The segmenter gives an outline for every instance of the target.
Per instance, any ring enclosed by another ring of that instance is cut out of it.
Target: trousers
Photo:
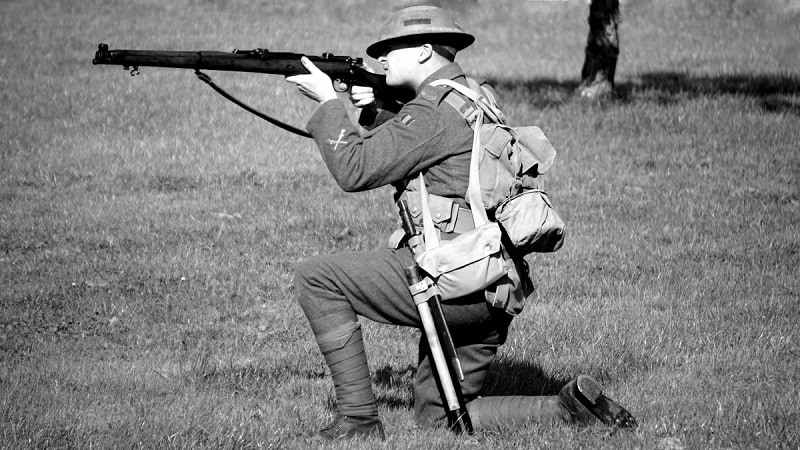
[[[325,317],[342,318],[361,316],[376,322],[410,327],[421,328],[421,323],[405,277],[405,268],[415,263],[411,252],[405,248],[356,252],[349,252],[313,258],[298,265],[294,284],[297,298],[306,315],[312,323],[324,323]],[[469,402],[478,397],[487,378],[490,366],[500,346],[505,342],[512,316],[487,304],[482,291],[465,297],[442,302],[442,308],[460,358],[465,377],[461,385],[465,400]],[[425,347],[423,335],[420,342],[414,388],[414,416],[420,427],[439,426],[446,422],[445,410],[434,376],[435,372]],[[325,325],[333,328],[349,326],[335,323]],[[314,330],[321,335],[326,330]]]

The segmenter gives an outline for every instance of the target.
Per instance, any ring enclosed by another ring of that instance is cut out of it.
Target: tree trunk
[[[619,0],[591,0],[588,22],[590,26],[585,53],[585,59],[581,74],[581,82],[577,90],[581,97],[592,99],[597,99],[609,96],[613,93],[614,85],[614,78],[619,51],[618,32],[618,26],[620,15]]]

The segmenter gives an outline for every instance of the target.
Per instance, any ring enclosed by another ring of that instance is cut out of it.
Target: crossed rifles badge
[[[347,130],[343,129],[342,129],[337,139],[336,140],[330,139],[326,140],[328,144],[333,146],[333,151],[339,150],[338,149],[339,145],[342,144],[346,145],[349,143],[346,141],[342,140]]]

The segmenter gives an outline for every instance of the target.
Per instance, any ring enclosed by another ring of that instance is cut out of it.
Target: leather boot
[[[633,429],[637,427],[637,423],[634,417],[623,407],[603,394],[601,386],[592,377],[581,375],[563,387],[559,394],[560,403],[572,416],[576,424],[591,424],[593,415],[606,425],[618,429],[626,428]]]
[[[385,440],[385,435],[383,426],[381,420],[376,416],[346,416],[337,414],[333,421],[319,432],[312,440],[322,442],[326,442],[343,439],[366,437],[376,437],[381,440]]]

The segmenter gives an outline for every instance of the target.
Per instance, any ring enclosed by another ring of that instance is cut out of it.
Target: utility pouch
[[[436,227],[443,232],[450,233],[454,231],[456,220],[458,213],[458,204],[452,199],[434,195],[428,195],[428,204],[433,222]],[[409,211],[415,224],[419,225],[422,224],[422,199],[418,192],[409,192],[405,194],[408,205]]]
[[[525,303],[534,293],[535,289],[529,276],[527,263],[521,258],[513,258],[504,250],[505,263],[509,266],[506,276],[486,288],[484,292],[487,303],[495,308],[501,309],[511,315],[517,315],[522,311]]]
[[[496,222],[488,222],[451,240],[443,241],[436,247],[426,249],[417,260],[418,265],[436,282],[444,300],[462,297],[486,288],[502,278],[510,269],[505,260],[501,251],[501,230]]]
[[[502,202],[495,212],[495,218],[501,225],[513,247],[519,253],[523,255],[533,252],[553,252],[557,250],[563,245],[565,225],[563,221],[552,206],[546,192],[540,189],[531,189]]]

